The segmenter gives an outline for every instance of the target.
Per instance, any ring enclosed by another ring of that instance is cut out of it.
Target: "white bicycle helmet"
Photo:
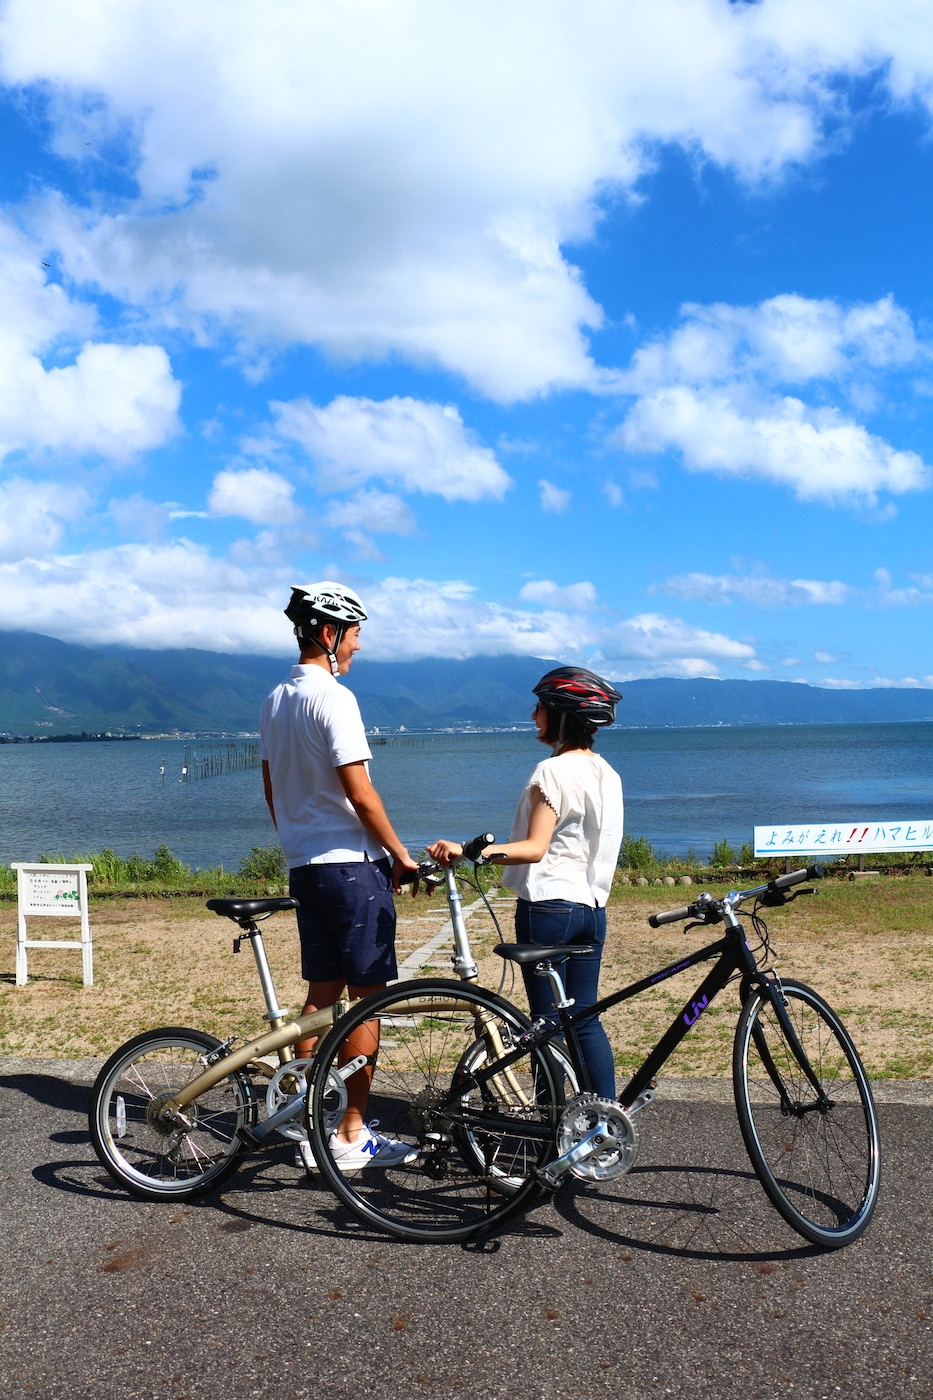
[[[361,600],[354,590],[338,582],[325,580],[307,585],[292,587],[292,595],[284,614],[293,622],[295,634],[303,650],[311,642],[327,654],[333,676],[339,675],[336,653],[347,627],[367,621],[367,614]],[[337,633],[333,650],[328,649],[319,634],[322,627],[328,623],[334,625]]]

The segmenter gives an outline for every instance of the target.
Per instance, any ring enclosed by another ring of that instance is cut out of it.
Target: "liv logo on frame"
[[[691,1004],[682,1014],[682,1018],[688,1027],[694,1025],[708,1005],[708,997],[704,995],[698,999],[694,1000]]]

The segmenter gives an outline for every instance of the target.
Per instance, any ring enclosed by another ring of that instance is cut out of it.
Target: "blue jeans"
[[[599,949],[594,955],[572,955],[559,967],[568,995],[580,1009],[597,1001],[601,956],[606,934],[606,910],[563,900],[533,901],[518,899],[515,918],[516,942],[526,944],[552,945],[563,944],[594,944]],[[614,1099],[616,1091],[613,1054],[605,1030],[596,1016],[576,1024],[582,1055],[594,1093]],[[558,1023],[550,980],[535,974],[533,968],[522,968],[530,1010],[534,1017],[542,1016],[554,1024]]]

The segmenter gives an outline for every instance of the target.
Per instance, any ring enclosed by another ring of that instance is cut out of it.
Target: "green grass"
[[[88,894],[98,897],[109,894],[133,895],[212,896],[257,895],[272,892],[279,893],[288,881],[288,873],[280,846],[254,847],[235,872],[221,866],[194,869],[175,857],[166,845],[162,843],[149,858],[136,853],[121,857],[108,847],[100,852],[40,855],[39,862],[53,864],[90,864],[92,869],[88,876]],[[0,894],[16,897],[16,872],[6,866],[0,869]]]

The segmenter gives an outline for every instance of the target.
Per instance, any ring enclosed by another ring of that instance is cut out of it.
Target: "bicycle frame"
[[[241,939],[249,940],[256,964],[271,1029],[234,1049],[228,1051],[229,1041],[210,1057],[203,1071],[164,1103],[164,1112],[180,1114],[185,1107],[225,1078],[267,1055],[275,1053],[283,1065],[295,1057],[292,1046],[300,1040],[314,1036],[320,1039],[353,1003],[341,1000],[332,1006],[289,1020],[286,1012],[279,1004],[260,929],[254,922],[234,939],[234,951],[238,952]],[[454,868],[446,868],[444,872],[445,892],[450,913],[454,944],[453,969],[460,981],[477,982],[477,965],[473,956]],[[489,1032],[494,1053],[505,1055],[496,1025],[489,1023],[488,1014],[482,1017],[483,1029]],[[524,1101],[525,1096],[513,1074],[506,1073],[508,1087]],[[271,1119],[260,1125],[264,1136],[273,1123]],[[451,1008],[425,1005],[425,1012]]]
[[[561,1003],[564,997],[555,997],[558,1025],[550,1027],[539,1021],[502,1060],[473,1073],[477,1087],[509,1068],[524,1053],[531,1038],[541,1046],[559,1037],[564,1037],[582,1090],[593,1091],[581,1050],[576,1024],[602,1013],[695,966],[716,959],[716,963],[617,1097],[623,1108],[631,1109],[651,1085],[658,1072],[714,999],[737,974],[741,977],[743,1000],[752,986],[759,986],[771,1002],[789,1044],[804,1074],[819,1095],[818,1107],[826,1102],[823,1090],[802,1047],[779,994],[780,981],[759,970],[734,906],[769,889],[767,885],[743,892],[731,891],[719,904],[726,929],[722,938],[580,1010]],[[547,973],[562,992],[562,982],[556,970],[548,967]],[[772,1065],[768,1071],[784,1098],[784,1089]]]

